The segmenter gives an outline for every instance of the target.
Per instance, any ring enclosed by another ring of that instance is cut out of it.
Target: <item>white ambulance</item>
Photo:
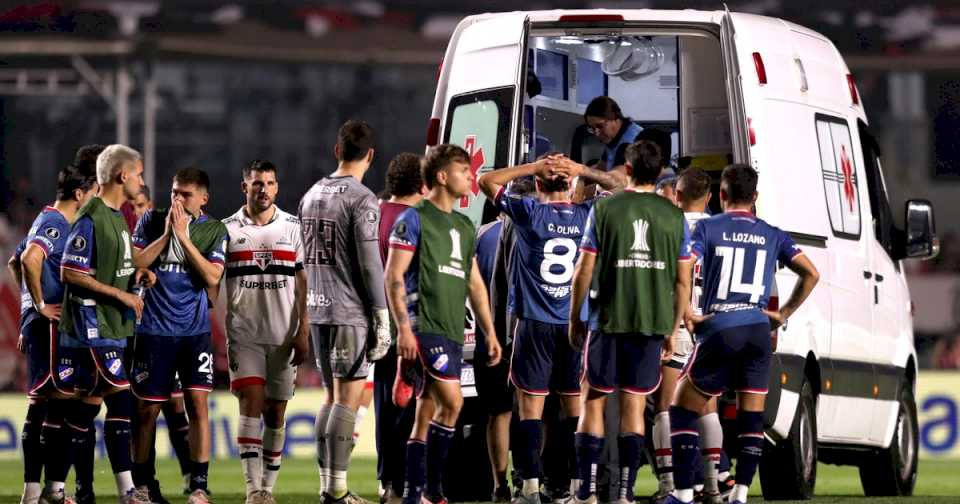
[[[918,428],[915,400],[917,365],[913,339],[911,304],[901,260],[932,257],[937,249],[932,208],[925,200],[911,200],[905,205],[905,229],[898,228],[887,199],[879,149],[873,137],[852,75],[831,41],[811,30],[779,19],[720,11],[608,10],[554,11],[483,14],[466,18],[455,28],[439,72],[436,98],[428,128],[428,144],[457,143],[469,150],[475,173],[525,162],[545,152],[559,151],[588,164],[604,149],[585,129],[583,114],[591,99],[605,94],[618,102],[625,115],[656,139],[677,167],[700,166],[717,176],[727,162],[749,163],[760,172],[758,216],[790,232],[821,272],[821,282],[810,298],[779,334],[766,415],[767,444],[760,475],[766,499],[812,498],[818,461],[859,466],[863,488],[867,495],[910,495],[916,481]],[[460,203],[461,209],[479,221],[484,198],[478,190]],[[779,294],[790,293],[798,277],[784,267],[775,275]]]

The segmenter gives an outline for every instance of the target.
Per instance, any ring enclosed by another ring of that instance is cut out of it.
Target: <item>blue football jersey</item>
[[[497,250],[503,225],[502,220],[497,220],[480,227],[477,238],[475,248],[475,256],[477,260],[479,270],[489,291],[493,276]]]
[[[88,215],[84,215],[74,223],[66,240],[65,250],[61,262],[61,269],[68,269],[95,276],[96,253],[95,232],[94,220]],[[125,339],[116,339],[93,337],[98,328],[95,307],[85,306],[76,302],[73,306],[74,329],[72,333],[61,333],[61,345],[68,347],[123,347],[127,344]],[[71,291],[76,295],[86,297],[81,289]]]
[[[60,265],[67,237],[70,230],[70,224],[61,212],[55,208],[48,206],[36,217],[26,237],[19,244],[15,253],[17,257],[21,256],[28,246],[35,245],[43,251],[45,258],[42,265],[41,282],[41,290],[44,304],[60,304],[63,300],[64,289],[60,276]],[[24,281],[21,286],[21,329],[34,319],[40,316],[33,307],[33,301]]]
[[[389,239],[389,248],[414,252],[414,256],[405,274],[405,287],[407,294],[407,303],[408,315],[411,321],[411,325],[415,325],[417,314],[417,294],[419,287],[419,260],[418,251],[421,227],[419,214],[415,208],[410,208],[401,213],[394,224]]]
[[[574,266],[579,255],[579,246],[593,202],[575,204],[568,202],[541,202],[534,198],[517,196],[501,190],[496,199],[496,205],[513,220],[516,239],[511,281],[514,295],[511,308],[518,317],[553,324],[568,324]]]
[[[723,315],[708,322],[706,330],[711,331],[729,327],[763,322],[767,320],[760,310],[766,308],[774,282],[777,262],[789,263],[802,251],[787,233],[744,211],[730,211],[698,222],[693,233],[691,247],[694,254],[702,260],[703,291],[700,306],[705,314]]]
[[[185,259],[179,260],[172,254],[167,253],[169,248],[163,251],[150,268],[157,276],[157,281],[153,288],[146,290],[144,301],[144,309],[141,321],[136,328],[137,333],[161,336],[192,336],[210,332],[208,300],[205,281],[194,271]],[[143,215],[137,225],[132,239],[134,247],[142,249],[162,236],[163,226],[151,224],[156,213],[151,210]],[[217,241],[218,245],[206,253],[206,259],[211,262],[223,266],[226,246],[226,234]],[[209,216],[203,214],[195,222],[200,223],[208,220]]]

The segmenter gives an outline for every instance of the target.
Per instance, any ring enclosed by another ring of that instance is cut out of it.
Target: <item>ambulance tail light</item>
[[[859,97],[854,78],[851,74],[847,74],[846,78],[848,87],[853,105],[859,105],[860,103]]]
[[[747,117],[748,133],[750,146],[756,146],[756,135],[754,127],[752,125],[752,118]]]
[[[426,141],[427,146],[430,147],[437,145],[439,140],[440,120],[439,118],[431,118],[428,124],[427,130]]]
[[[560,22],[575,22],[579,23],[594,22],[598,23],[609,22],[624,22],[624,16],[617,14],[572,14],[570,15],[563,15],[557,20]]]
[[[759,52],[754,52],[752,55],[758,79],[760,85],[763,85],[767,84],[767,77],[764,63],[761,56]]]

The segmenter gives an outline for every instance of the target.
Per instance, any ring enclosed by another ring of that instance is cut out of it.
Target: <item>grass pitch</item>
[[[914,498],[900,498],[870,499],[863,497],[857,469],[853,467],[841,467],[820,464],[818,471],[816,503],[897,503],[902,502],[943,504],[960,502],[960,460],[920,460],[920,472]],[[319,502],[317,469],[314,460],[302,458],[285,459],[275,493],[280,504],[315,504]],[[239,460],[214,460],[210,466],[210,487],[213,492],[213,501],[219,504],[242,504],[244,500],[244,484]],[[370,500],[376,501],[377,489],[375,460],[371,458],[356,458],[352,464],[350,478],[351,489]],[[0,461],[0,503],[19,503],[22,484],[22,464],[18,461]],[[158,475],[167,498],[172,502],[186,502],[181,494],[182,482],[176,461],[164,459],[158,462]],[[114,503],[116,492],[113,478],[107,461],[98,461],[96,476],[96,492],[100,503]],[[657,484],[646,466],[641,469],[637,490],[637,496],[651,495]],[[754,484],[753,494],[758,495],[749,502],[761,502],[758,482]],[[68,494],[72,494],[73,484],[68,482]]]

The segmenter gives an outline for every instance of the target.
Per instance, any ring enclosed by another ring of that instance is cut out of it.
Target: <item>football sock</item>
[[[406,477],[403,495],[403,504],[420,504],[426,475],[426,444],[422,441],[418,439],[410,439],[407,444],[406,453]]]
[[[74,455],[74,465],[77,495],[93,491],[94,464],[97,438],[95,419],[99,414],[101,408],[100,404],[91,404],[79,402],[72,406],[66,421],[73,431]]]
[[[634,501],[634,488],[640,460],[640,454],[643,449],[644,437],[636,433],[623,433],[618,436],[618,446],[620,469],[620,498],[630,502]]]
[[[723,435],[721,424],[717,412],[701,416],[698,420],[698,429],[700,433],[701,448],[704,466],[704,490],[709,493],[715,493],[719,491],[718,482],[719,467],[722,449]]]
[[[262,489],[272,493],[279,474],[285,438],[285,428],[275,428],[265,427],[263,437],[263,480]]]
[[[455,428],[451,426],[446,426],[434,421],[429,425],[426,447],[426,481],[425,496],[434,503],[443,495],[442,480],[443,466],[447,463],[446,458],[455,433]]]
[[[657,474],[659,482],[659,488],[661,493],[670,492],[674,489],[673,470],[673,459],[670,432],[670,415],[667,410],[656,415],[653,427],[653,438],[654,448],[657,466]]]
[[[736,482],[738,486],[750,487],[762,455],[764,438],[763,429],[763,416],[762,412],[738,411],[737,418],[739,437],[739,450],[736,469]]]
[[[125,495],[133,489],[133,484],[131,472],[131,423],[132,397],[129,390],[124,389],[105,397],[104,401],[107,410],[104,425],[104,436],[107,452],[116,481],[119,495]]]
[[[577,498],[581,500],[586,500],[592,495],[596,493],[596,484],[597,466],[599,462],[604,442],[604,438],[585,433],[577,433],[575,439],[576,448],[579,470],[580,487],[577,490]]]
[[[675,496],[683,502],[691,502],[693,498],[693,472],[695,460],[698,449],[699,436],[696,426],[698,415],[694,412],[678,406],[672,406],[670,410],[671,432],[671,439],[674,468]]]
[[[320,490],[321,496],[325,491],[326,482],[329,464],[327,460],[326,445],[326,428],[332,408],[332,405],[324,403],[320,408],[315,420],[315,428],[317,451],[317,461],[320,480]]]
[[[334,404],[331,410],[326,429],[326,444],[327,462],[329,463],[326,487],[326,493],[334,498],[340,498],[348,492],[347,478],[350,456],[354,446],[353,435],[356,419],[356,415],[351,408],[338,404]]]
[[[47,414],[48,405],[46,400],[31,399],[29,403],[21,437],[24,466],[24,483],[40,483],[42,474],[44,461],[43,452],[41,448],[41,433],[44,420]]]
[[[540,447],[542,443],[542,420],[529,419],[519,421],[517,428],[516,451],[514,451],[517,469],[523,481],[522,494],[526,496],[539,492],[539,477],[541,472]]]
[[[195,490],[200,489],[207,491],[208,487],[208,478],[209,462],[200,462],[192,461],[190,469],[188,470],[190,475],[189,489],[191,492]]]
[[[237,441],[239,448],[242,468],[246,484],[246,492],[249,496],[252,492],[261,490],[263,477],[262,462],[262,440],[260,418],[240,415]]]

